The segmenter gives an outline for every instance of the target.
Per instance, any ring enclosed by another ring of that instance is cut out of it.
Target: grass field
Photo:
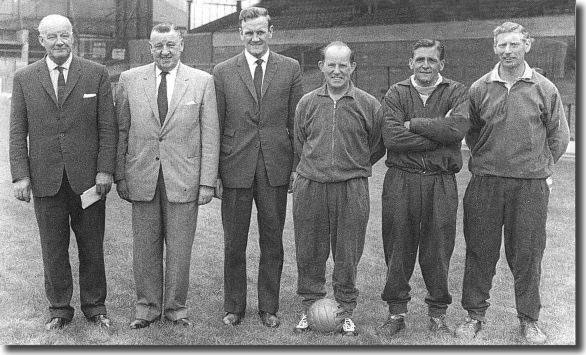
[[[254,215],[248,245],[248,271],[249,291],[247,317],[239,327],[227,327],[221,324],[223,296],[223,235],[220,216],[220,202],[216,200],[200,209],[197,232],[192,254],[191,280],[188,304],[195,325],[191,328],[176,327],[164,321],[142,330],[129,330],[128,324],[132,318],[135,295],[132,274],[132,239],[129,204],[119,199],[115,192],[109,195],[107,205],[105,252],[108,287],[107,307],[115,328],[113,334],[109,335],[88,324],[80,312],[77,282],[77,252],[74,237],[71,241],[70,251],[75,287],[72,305],[77,310],[72,323],[62,330],[51,333],[44,331],[43,325],[48,315],[43,286],[43,273],[39,238],[32,205],[16,201],[12,195],[8,158],[8,106],[5,97],[0,104],[0,238],[3,242],[0,269],[0,343],[7,345],[202,345],[206,346],[221,345],[237,346],[252,345],[282,346],[287,345],[333,345],[392,346],[467,345],[454,338],[434,336],[427,331],[426,305],[423,301],[426,293],[418,266],[411,281],[413,299],[410,303],[406,332],[389,339],[377,336],[374,329],[386,319],[387,305],[379,298],[386,279],[381,237],[381,189],[385,168],[382,161],[375,166],[373,176],[370,180],[371,212],[364,254],[359,265],[358,284],[360,295],[354,318],[361,335],[351,339],[342,339],[339,335],[293,334],[292,329],[298,320],[300,301],[295,293],[297,280],[290,198],[284,236],[285,258],[281,289],[280,329],[267,329],[261,325],[256,314],[256,279],[259,254],[257,227]],[[576,293],[575,163],[573,159],[564,159],[555,167],[554,184],[549,206],[547,246],[543,262],[541,326],[549,336],[549,345],[575,345],[577,320]],[[512,278],[502,252],[494,280],[487,323],[479,339],[475,339],[471,345],[517,345],[520,341],[513,294]],[[465,249],[462,231],[462,209],[460,203],[455,250],[451,263],[450,286],[454,302],[446,314],[451,327],[465,316],[460,304]],[[458,177],[460,202],[470,176],[466,165]],[[329,297],[333,293],[328,280]],[[328,279],[332,279],[330,263]]]

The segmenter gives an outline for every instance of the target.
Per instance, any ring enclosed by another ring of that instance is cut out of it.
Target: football
[[[339,305],[335,300],[324,298],[314,302],[310,307],[307,314],[309,327],[312,330],[324,333],[338,332],[342,326],[343,318],[337,316]]]

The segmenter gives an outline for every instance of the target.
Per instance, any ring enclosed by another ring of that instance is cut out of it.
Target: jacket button
[[[162,142],[163,140],[163,138],[159,138],[159,142]]]
[[[159,161],[159,157],[156,157],[155,160],[158,161]]]
[[[60,137],[63,138],[65,137],[65,134],[64,133],[60,133]]]

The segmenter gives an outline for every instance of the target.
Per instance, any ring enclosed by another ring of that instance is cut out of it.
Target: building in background
[[[261,0],[244,0],[240,1],[232,0],[187,0],[188,3],[191,2],[191,20],[189,29],[195,28],[223,17],[238,11],[241,9],[256,5]]]

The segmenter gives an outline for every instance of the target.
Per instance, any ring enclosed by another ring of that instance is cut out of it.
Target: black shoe
[[[225,325],[230,325],[235,326],[241,323],[243,316],[242,314],[239,314],[227,312],[223,318],[222,321]]]
[[[382,325],[378,327],[377,332],[379,335],[392,336],[396,334],[405,328],[405,323],[403,315],[389,315],[388,319]]]
[[[133,329],[139,329],[148,327],[156,320],[150,321],[143,319],[137,318],[130,323],[130,328]]]
[[[70,320],[60,317],[54,317],[49,320],[49,321],[45,323],[45,329],[49,331],[50,330],[55,330],[63,328],[63,327],[69,323],[70,323]]]
[[[279,327],[280,323],[280,321],[278,317],[274,314],[268,313],[269,312],[260,311],[259,313],[260,319],[263,325],[270,328],[275,328]]]
[[[430,330],[435,333],[440,334],[440,333],[452,335],[453,333],[447,325],[445,321],[445,315],[442,315],[438,317],[430,317],[429,330]]]
[[[103,314],[98,314],[100,315],[96,315],[89,317],[87,317],[87,320],[98,325],[102,328],[109,331],[111,329],[112,323],[110,319],[105,315]]]
[[[181,318],[173,321],[174,325],[181,325],[187,327],[192,326],[192,322],[188,318],[184,317],[186,318]]]

